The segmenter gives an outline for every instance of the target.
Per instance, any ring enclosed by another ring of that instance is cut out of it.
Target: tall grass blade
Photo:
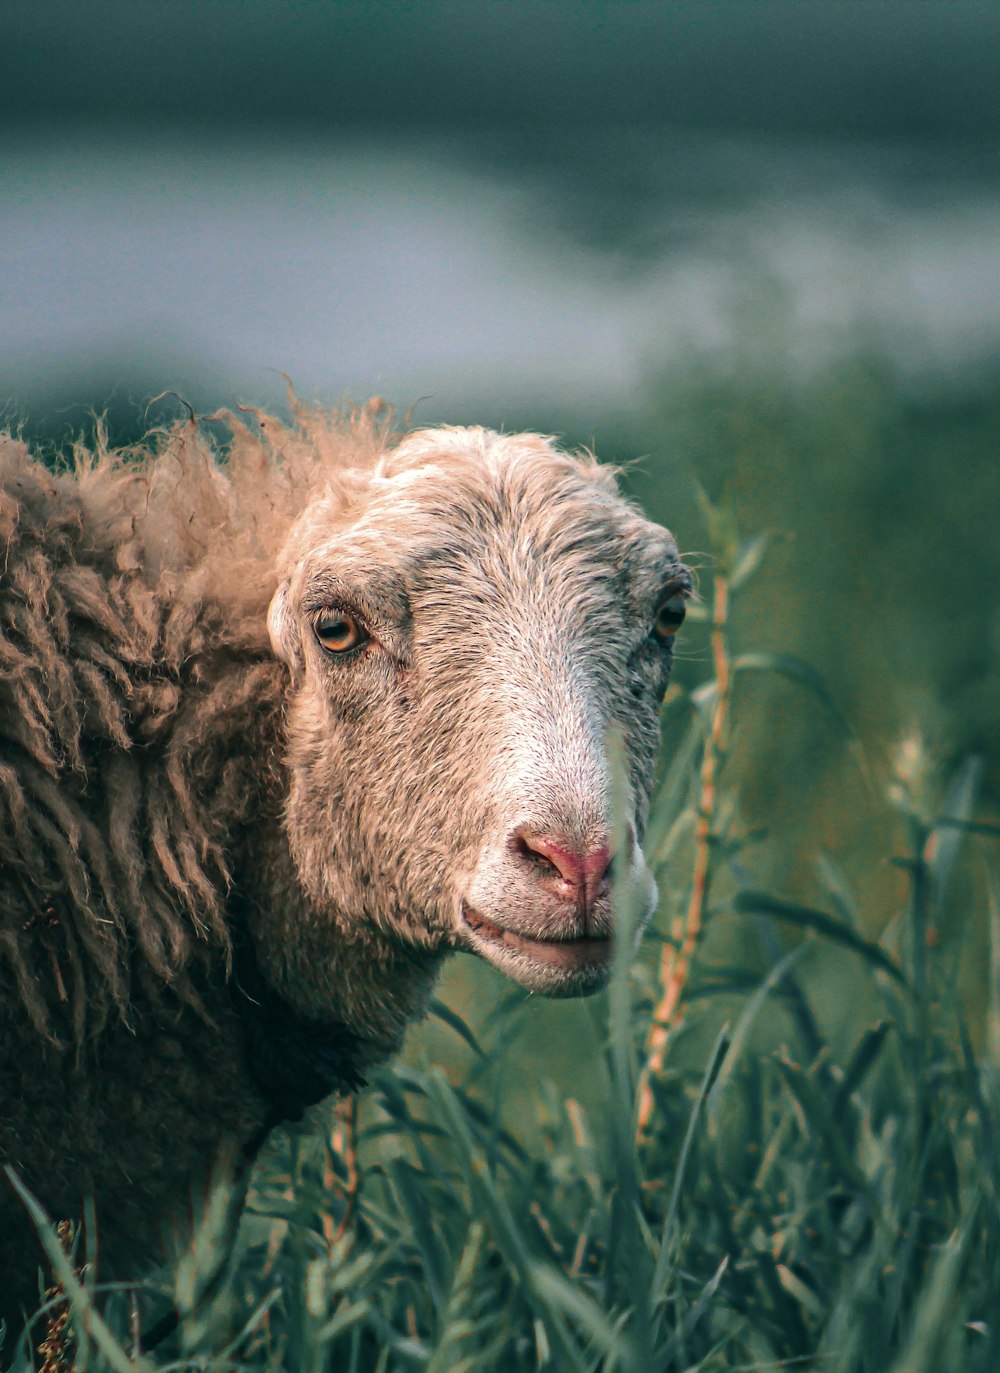
[[[890,1021],[884,1020],[866,1032],[856,1049],[837,1088],[833,1103],[833,1112],[836,1117],[846,1106],[879,1056],[886,1039],[893,1026]]]
[[[696,1302],[685,1315],[678,1330],[668,1339],[662,1349],[656,1353],[656,1366],[667,1368],[692,1335],[705,1314],[730,1264],[729,1256],[724,1256],[712,1276],[701,1291]]]
[[[797,1066],[782,1058],[778,1058],[778,1066],[814,1131],[814,1137],[826,1145],[826,1159],[847,1185],[865,1198],[873,1216],[880,1224],[885,1224],[880,1204],[870,1181],[852,1155],[838,1124],[810,1076]]]
[[[71,1304],[74,1322],[81,1328],[85,1329],[113,1373],[152,1373],[153,1365],[139,1355],[132,1357],[123,1349],[94,1305],[84,1284],[80,1281],[53,1228],[42,1207],[21,1181],[13,1169],[5,1164],[4,1172],[29,1213],[57,1278]]]
[[[879,946],[861,937],[847,925],[826,913],[754,891],[742,891],[733,899],[736,911],[758,914],[809,929],[850,949],[890,976],[903,987],[908,985],[904,973]]]
[[[954,864],[967,831],[964,827],[969,823],[983,772],[983,764],[981,758],[971,757],[961,765],[949,788],[934,828],[933,850],[928,859],[928,866],[932,881],[932,910],[938,915],[943,905]]]
[[[584,1366],[580,1353],[566,1328],[560,1311],[540,1293],[535,1284],[535,1269],[528,1244],[517,1224],[507,1202],[479,1158],[457,1097],[441,1073],[435,1070],[427,1078],[428,1096],[449,1132],[454,1153],[471,1192],[489,1224],[496,1241],[528,1297],[534,1302],[546,1324],[546,1328],[567,1369],[583,1370]]]
[[[707,1094],[706,1107],[709,1120],[713,1121],[718,1113],[722,1098],[749,1039],[750,1032],[757,1017],[768,997],[804,954],[806,946],[800,946],[791,950],[769,971],[743,1009],[734,1026],[726,1055]]]
[[[994,1071],[1000,1074],[1000,879],[992,869],[987,875],[990,980],[987,1001],[986,1038],[988,1061]]]
[[[759,672],[772,673],[782,676],[807,690],[820,701],[845,734],[853,737],[852,726],[835,701],[821,675],[807,663],[791,655],[771,652],[752,652],[739,655],[732,660],[733,673]]]
[[[677,1218],[682,1188],[685,1180],[688,1162],[701,1113],[709,1093],[729,1049],[729,1028],[727,1024],[720,1030],[712,1049],[689,1118],[679,1158],[676,1166],[651,1285],[651,1300],[654,1307],[664,1299],[673,1252],[679,1244],[680,1237],[677,1233]]]
[[[903,1351],[892,1367],[891,1373],[937,1373],[942,1346],[956,1343],[955,1337],[961,1335],[960,1320],[954,1301],[961,1274],[962,1260],[972,1224],[967,1224],[960,1235],[953,1236],[940,1252],[919,1294],[912,1323]],[[969,1214],[974,1213],[975,1207],[969,1207]]]
[[[433,998],[430,1002],[428,1008],[428,1013],[439,1020],[453,1030],[474,1052],[481,1060],[487,1057],[469,1026],[459,1015],[437,998]]]
[[[614,1365],[631,1373],[645,1373],[644,1365],[640,1361],[627,1332],[614,1323],[591,1296],[550,1266],[536,1265],[533,1270],[533,1280],[537,1289],[544,1294],[553,1307],[562,1311],[585,1336],[597,1346],[603,1358],[614,1361]]]
[[[736,591],[749,581],[760,567],[770,546],[779,536],[776,531],[771,530],[752,537],[746,541],[738,551],[729,574],[729,583],[732,591]]]

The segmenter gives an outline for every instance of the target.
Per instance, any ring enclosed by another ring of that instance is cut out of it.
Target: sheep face
[[[413,435],[376,470],[364,500],[351,506],[332,496],[310,506],[291,533],[269,621],[273,646],[289,666],[287,834],[295,866],[319,919],[344,932],[361,924],[384,940],[431,953],[462,947],[488,960],[528,988],[556,996],[587,994],[605,983],[609,968],[614,903],[627,896],[644,924],[655,904],[655,885],[640,851],[658,740],[658,712],[690,581],[671,536],[622,501],[605,469],[563,455],[537,436],[503,437],[481,431],[452,430]]]

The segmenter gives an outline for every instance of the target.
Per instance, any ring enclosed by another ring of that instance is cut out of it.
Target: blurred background
[[[868,782],[837,720],[794,684],[769,678],[740,685],[727,782],[761,841],[753,855],[757,881],[794,898],[816,900],[815,854],[830,853],[862,890],[862,916],[878,933],[895,898],[894,829],[879,782],[899,741],[920,737],[943,772],[976,754],[988,812],[1000,796],[1000,622],[997,618],[1000,382],[1000,8],[971,0],[717,0],[699,4],[444,0],[350,3],[310,0],[6,0],[0,10],[0,405],[30,437],[59,447],[106,412],[113,439],[133,439],[178,403],[150,400],[169,389],[200,412],[240,402],[285,408],[285,373],[306,401],[383,396],[416,419],[544,430],[630,466],[630,486],[652,515],[671,526],[710,590],[712,560],[696,488],[732,499],[743,533],[777,532],[763,569],[736,610],[734,646],[795,654],[820,672],[868,758]],[[449,977],[449,999],[473,1019],[503,992],[499,980],[466,964]],[[537,1013],[567,1063],[584,1006]],[[711,674],[697,626],[683,642],[677,680],[691,688]]]

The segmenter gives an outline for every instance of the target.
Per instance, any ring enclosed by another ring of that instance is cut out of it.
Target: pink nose
[[[606,889],[612,860],[611,850],[605,839],[590,847],[584,847],[566,838],[534,833],[522,827],[512,835],[512,849],[523,859],[547,871],[553,880],[559,894],[588,912]]]

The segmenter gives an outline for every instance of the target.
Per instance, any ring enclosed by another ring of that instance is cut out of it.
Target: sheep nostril
[[[582,846],[569,839],[535,833],[521,828],[512,835],[510,847],[518,857],[557,879],[559,884],[567,888],[566,894],[588,907],[607,889],[612,877],[612,854],[605,839],[589,847]]]
[[[565,875],[563,871],[547,849],[537,847],[522,833],[518,832],[513,836],[511,847],[514,853],[523,860],[545,871],[561,877]]]

